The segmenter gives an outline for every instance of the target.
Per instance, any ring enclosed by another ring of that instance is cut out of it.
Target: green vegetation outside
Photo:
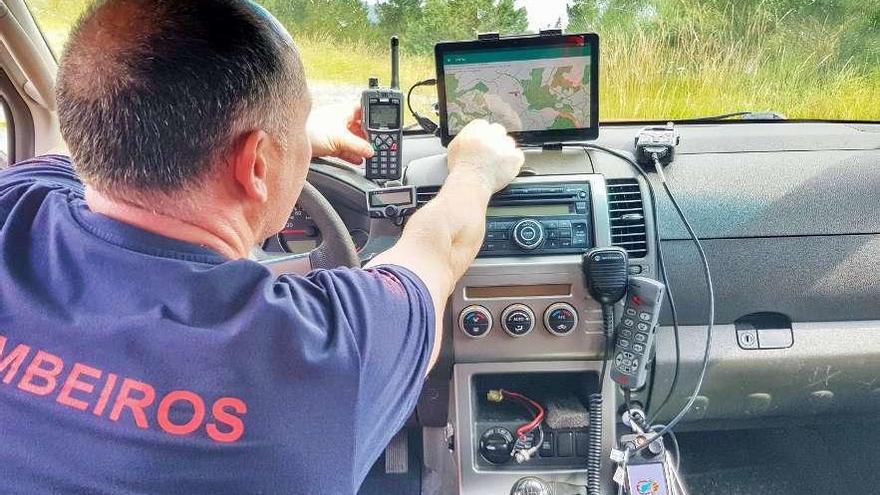
[[[761,111],[774,110],[790,118],[861,120],[880,120],[880,0],[619,0],[572,0],[568,6],[569,30],[599,32],[601,69],[600,106],[602,121],[688,118],[746,110]],[[393,33],[402,35],[402,85],[434,76],[432,42],[445,39],[470,39],[482,31],[522,32],[527,27],[527,14],[510,0],[385,0],[371,7],[358,0],[265,0],[261,1],[293,32],[312,81],[350,87],[364,85],[369,75],[377,75],[387,84],[389,69],[387,36]],[[59,50],[72,23],[87,0],[29,0],[54,49]],[[418,88],[414,104],[421,111],[427,111],[434,98],[430,88]]]

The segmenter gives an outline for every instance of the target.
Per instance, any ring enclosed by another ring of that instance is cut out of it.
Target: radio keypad
[[[400,160],[398,156],[399,138],[396,133],[379,133],[370,132],[372,146],[374,150],[374,156],[366,160],[366,175],[368,179],[399,179],[401,174]]]

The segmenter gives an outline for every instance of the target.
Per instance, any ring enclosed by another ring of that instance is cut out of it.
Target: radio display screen
[[[395,129],[400,126],[399,117],[399,106],[391,104],[371,104],[369,108],[369,128],[384,128]]]
[[[381,191],[373,192],[369,197],[371,207],[381,207],[389,205],[405,206],[413,203],[412,191],[408,189],[406,190],[389,191],[387,192]]]
[[[511,217],[534,216],[545,216],[566,215],[570,215],[569,205],[565,203],[560,204],[517,205],[503,206],[489,206],[487,213],[487,217]]]

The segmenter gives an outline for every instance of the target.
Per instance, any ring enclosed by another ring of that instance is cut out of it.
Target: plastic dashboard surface
[[[779,311],[795,321],[844,321],[880,319],[880,267],[875,261],[880,253],[880,200],[880,124],[814,123],[730,123],[677,126],[682,138],[674,164],[666,170],[670,185],[708,251],[718,292],[718,323],[731,323],[741,316],[760,311]],[[699,283],[703,276],[686,232],[664,194],[657,194],[660,233],[675,293],[681,294],[680,312],[684,323],[695,324],[705,322],[705,294]],[[597,143],[624,150],[632,150],[632,139],[640,126],[604,126]],[[591,153],[593,171],[609,178],[634,178],[633,171],[624,162],[600,153]],[[415,158],[443,152],[436,139],[415,139],[408,148]],[[440,183],[443,173],[436,171],[417,171],[417,180]],[[656,192],[663,193],[659,181],[652,180]],[[670,324],[668,313],[660,323]],[[551,175],[565,170],[547,170]]]
[[[732,122],[677,126],[682,138],[675,163],[667,170],[670,186],[704,242],[712,267],[717,296],[716,338],[712,350],[707,386],[692,419],[723,420],[796,416],[880,406],[880,392],[869,377],[880,374],[880,233],[880,209],[876,191],[880,191],[880,124],[779,122],[771,123]],[[690,392],[705,336],[706,298],[696,254],[665,196],[657,196],[663,249],[682,325],[682,379],[670,403],[679,406]],[[737,343],[734,322],[747,315],[768,311],[782,314],[792,321],[793,346],[778,350],[743,350]],[[652,393],[641,397],[655,407],[666,395],[676,363],[668,311],[661,320]],[[577,173],[600,173],[608,179],[635,177],[628,164],[599,152],[591,152],[588,168]],[[603,126],[598,144],[630,151],[633,137],[641,126]],[[444,153],[437,138],[409,137],[405,149],[405,161]],[[416,185],[442,184],[445,169],[409,169],[407,180]],[[573,173],[569,166],[546,166],[540,175]],[[649,251],[656,253],[651,239]],[[655,190],[663,191],[655,180]],[[446,353],[450,363],[456,358]]]

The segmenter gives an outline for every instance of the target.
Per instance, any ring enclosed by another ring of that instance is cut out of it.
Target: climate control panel
[[[532,332],[537,325],[537,319],[533,310],[530,306],[518,303],[509,305],[501,311],[498,321],[501,328],[509,337],[516,338],[524,337]],[[545,330],[555,336],[562,337],[571,334],[578,325],[578,312],[571,304],[563,302],[556,302],[547,307],[543,314],[542,322]],[[459,328],[467,337],[478,339],[486,337],[492,329],[494,321],[493,315],[486,307],[479,305],[471,305],[462,310],[458,317]]]

